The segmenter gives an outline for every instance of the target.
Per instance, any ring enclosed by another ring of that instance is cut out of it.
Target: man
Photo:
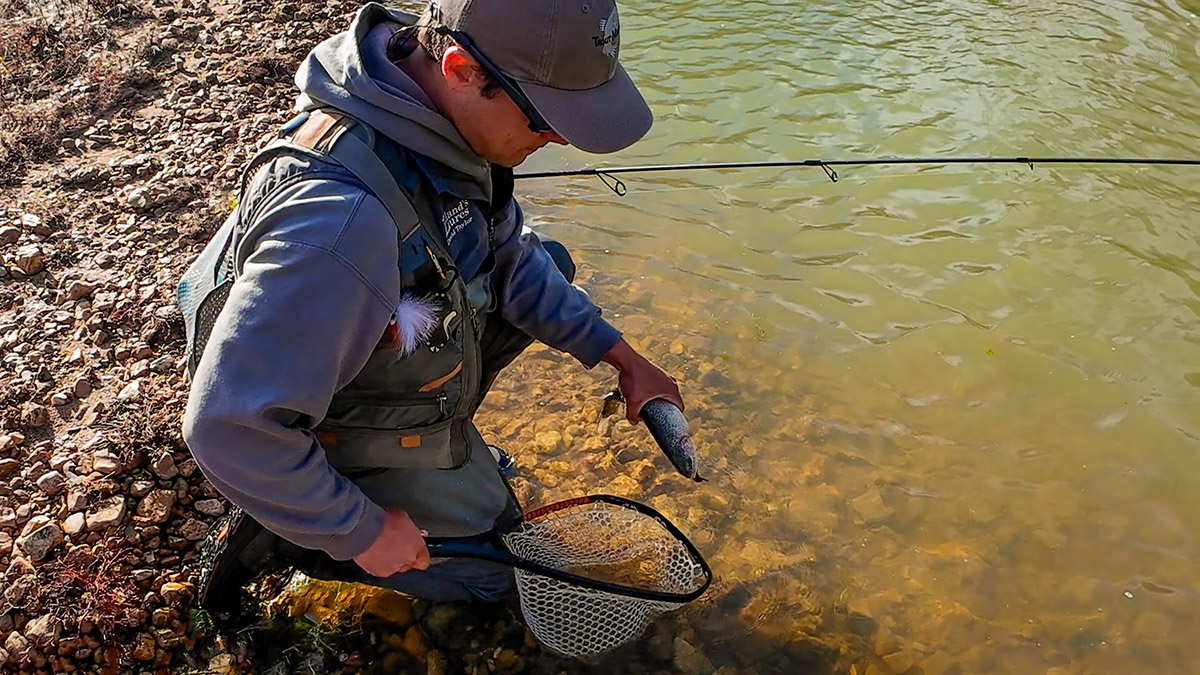
[[[470,420],[496,375],[535,339],[573,355],[588,369],[603,361],[616,367],[632,423],[644,402],[661,397],[683,407],[675,380],[630,347],[583,291],[571,284],[574,266],[564,247],[523,228],[521,210],[512,197],[512,168],[547,143],[569,144],[597,154],[620,150],[642,137],[651,125],[651,112],[617,60],[620,33],[616,6],[609,0],[435,0],[421,17],[371,4],[362,8],[349,29],[310,52],[297,74],[299,109],[310,113],[285,130],[298,151],[277,154],[257,168],[238,206],[241,220],[230,256],[233,284],[197,361],[184,426],[185,439],[206,477],[238,508],[202,552],[199,603],[219,612],[234,608],[239,588],[264,570],[294,565],[316,576],[377,584],[436,601],[499,598],[513,586],[509,568],[467,560],[430,561],[423,537],[476,535],[520,510],[498,469],[499,452],[491,452]],[[379,158],[408,201],[399,207],[387,186],[370,188],[351,162],[331,159],[348,148]]]

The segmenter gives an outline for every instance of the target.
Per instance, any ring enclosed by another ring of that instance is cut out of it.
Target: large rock
[[[208,516],[218,517],[225,513],[225,505],[218,499],[206,499],[195,502],[194,507],[198,512]]]
[[[94,509],[86,515],[87,531],[102,531],[119,524],[125,515],[125,500],[123,496],[117,495],[105,499],[96,504]]]
[[[156,373],[165,374],[172,372],[174,370],[175,366],[174,358],[170,355],[164,355],[155,359],[149,363],[150,370]]]
[[[154,658],[156,647],[156,643],[154,639],[150,634],[142,632],[137,634],[134,641],[134,647],[132,653],[134,659],[140,661],[148,661]]]
[[[40,561],[46,558],[52,550],[64,542],[64,534],[57,524],[50,522],[36,528],[26,536],[17,540],[17,544],[31,560]]]
[[[32,276],[40,272],[44,269],[44,255],[40,247],[35,244],[30,244],[17,249],[14,263],[19,270],[28,276]]]
[[[674,641],[674,654],[672,663],[676,672],[685,675],[710,675],[715,671],[715,667],[703,653],[682,637],[677,637]]]
[[[856,514],[867,524],[879,522],[889,517],[894,513],[893,509],[885,504],[879,491],[872,489],[852,500],[850,504]]]
[[[15,459],[8,458],[4,459],[0,459],[0,478],[4,477],[16,470],[20,467],[20,462]]]
[[[69,283],[66,289],[66,299],[72,301],[79,300],[90,296],[95,290],[94,286],[84,281],[75,280]]]
[[[553,453],[561,450],[563,445],[562,434],[554,430],[539,431],[535,436],[535,445],[544,452]]]
[[[167,582],[162,585],[159,592],[160,595],[167,604],[174,605],[185,601],[190,598],[192,588],[190,584],[175,582]]]
[[[67,510],[72,512],[81,511],[87,507],[88,503],[88,497],[87,493],[79,489],[72,489],[68,491],[65,502]]]
[[[159,489],[151,492],[145,496],[138,505],[136,513],[139,518],[150,524],[160,524],[169,519],[173,507],[176,501],[176,494],[173,490]]]
[[[62,492],[65,487],[66,482],[64,477],[59,471],[50,471],[38,478],[36,482],[39,488],[49,496],[55,496]]]
[[[10,529],[13,528],[17,525],[17,517],[15,511],[10,507],[4,506],[0,506],[0,528]]]
[[[67,536],[73,537],[83,532],[86,526],[86,521],[85,514],[81,512],[76,512],[69,515],[64,521],[63,527]]]
[[[198,466],[193,458],[188,458],[179,463],[178,468],[181,475],[185,477],[190,477],[198,470]]]
[[[50,412],[46,407],[34,404],[27,404],[22,411],[22,424],[32,428],[38,428],[48,426],[51,422],[51,417]]]
[[[61,623],[52,615],[48,614],[30,621],[26,626],[23,632],[28,640],[40,648],[47,649],[57,644],[61,630]]]
[[[129,206],[136,210],[140,210],[146,208],[149,203],[149,194],[147,188],[142,187],[134,189],[130,192],[126,199]]]
[[[17,663],[23,663],[29,658],[34,646],[18,631],[14,631],[10,633],[5,641],[4,646],[9,655],[9,659]]]
[[[148,495],[154,488],[155,484],[153,481],[145,480],[134,480],[128,491],[128,494],[133,497],[140,499]]]
[[[178,529],[179,534],[186,539],[190,541],[198,541],[205,538],[209,532],[210,526],[205,522],[195,519],[187,519]]]
[[[93,469],[98,472],[104,474],[110,474],[119,473],[123,468],[121,461],[112,453],[106,449],[102,449],[95,452],[93,456]]]
[[[142,379],[136,379],[124,387],[117,395],[117,399],[124,402],[129,401],[138,401],[142,396]]]
[[[166,480],[172,479],[179,473],[172,455],[168,452],[164,452],[163,455],[156,460],[151,468],[154,473],[160,478]]]

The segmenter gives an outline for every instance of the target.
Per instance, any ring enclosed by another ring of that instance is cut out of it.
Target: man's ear
[[[465,49],[457,45],[452,45],[446,49],[441,61],[441,70],[447,85],[453,89],[463,89],[468,88],[481,89],[484,83],[483,73],[477,62]]]

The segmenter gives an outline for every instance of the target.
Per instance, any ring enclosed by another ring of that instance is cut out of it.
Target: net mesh
[[[706,583],[706,571],[685,544],[654,518],[633,508],[606,502],[592,502],[546,513],[501,536],[506,547],[516,556],[564,572],[638,590],[683,594],[694,592]],[[515,573],[522,612],[529,628],[541,643],[564,655],[576,657],[593,655],[608,651],[640,635],[657,615],[680,608],[682,603],[649,600],[588,588],[518,569]]]

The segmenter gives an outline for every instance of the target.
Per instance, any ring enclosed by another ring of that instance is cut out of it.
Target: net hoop
[[[651,518],[682,544],[703,577],[703,582],[695,589],[684,593],[660,592],[613,584],[561,571],[548,576],[560,581],[618,596],[671,605],[680,606],[699,598],[708,588],[712,581],[712,572],[706,561],[693,544],[671,521],[654,509],[641,503],[613,495],[595,494],[566,500],[545,506],[525,513],[504,530],[509,530],[537,520],[549,514],[589,504],[608,503],[636,511]],[[518,569],[535,574],[546,575],[542,566],[517,565]]]

